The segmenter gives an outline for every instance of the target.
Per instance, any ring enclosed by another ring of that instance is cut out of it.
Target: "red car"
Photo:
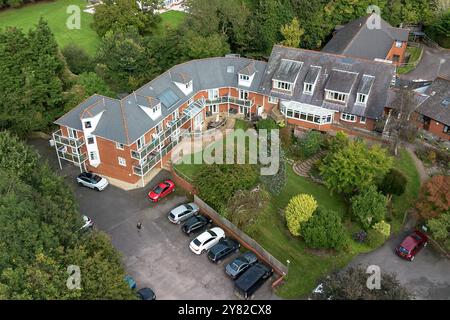
[[[148,198],[153,202],[157,202],[162,198],[175,191],[175,185],[173,181],[169,180],[165,180],[153,188],[148,194]]]
[[[415,256],[421,249],[427,245],[428,240],[428,236],[420,231],[416,230],[406,237],[402,242],[395,250],[398,256],[410,261],[413,261]]]

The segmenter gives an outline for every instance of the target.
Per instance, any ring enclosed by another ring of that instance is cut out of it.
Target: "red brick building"
[[[390,85],[396,69],[392,64],[320,52],[275,46],[268,62],[258,61],[232,56],[195,60],[177,65],[121,100],[93,95],[55,122],[61,128],[53,134],[59,160],[65,160],[75,163],[82,170],[87,170],[126,182],[136,184],[151,172],[153,168],[161,167],[168,158],[173,147],[180,142],[185,133],[203,131],[206,114],[261,116],[271,115],[273,109],[288,123],[298,127],[323,131],[357,128],[370,131],[374,130],[376,121],[383,117]]]

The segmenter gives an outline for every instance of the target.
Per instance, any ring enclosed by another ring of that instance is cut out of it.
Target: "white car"
[[[225,234],[223,230],[219,227],[215,227],[208,230],[199,235],[198,237],[191,241],[189,246],[192,252],[199,255],[208,250],[213,246],[219,242],[220,240],[225,238]]]
[[[172,223],[179,224],[184,221],[193,216],[198,214],[199,210],[199,207],[194,203],[189,203],[187,204],[183,204],[175,208],[169,213],[168,218]]]
[[[87,187],[93,189],[97,191],[101,191],[105,189],[109,184],[108,180],[107,179],[93,173],[89,172],[84,172],[79,175],[78,175],[76,180],[79,185]]]
[[[92,227],[93,227],[93,223],[91,219],[88,216],[84,215],[82,217],[84,225],[83,223],[83,226],[79,229],[82,230],[86,230]]]

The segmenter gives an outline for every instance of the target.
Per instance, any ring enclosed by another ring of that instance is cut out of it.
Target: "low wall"
[[[267,251],[253,239],[246,234],[229,221],[223,217],[196,195],[194,195],[194,201],[200,208],[202,212],[211,218],[214,222],[216,224],[223,228],[226,232],[236,239],[246,248],[254,252],[259,258],[261,260],[273,267],[275,273],[276,273],[282,277],[287,273],[287,267],[280,262]],[[277,285],[282,281],[278,278],[273,284]]]
[[[176,186],[180,186],[182,188],[186,190],[191,194],[196,194],[197,192],[195,188],[191,183],[191,182],[187,180],[187,176],[186,178],[182,177],[181,173],[178,172],[172,165],[171,167],[172,179]]]

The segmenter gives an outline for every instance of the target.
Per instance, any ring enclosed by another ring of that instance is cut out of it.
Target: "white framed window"
[[[362,116],[360,118],[360,123],[365,124],[366,122],[366,117]]]
[[[239,98],[242,100],[248,100],[249,92],[245,90],[239,90]]]
[[[192,80],[190,81],[186,84],[186,89],[187,89],[191,88],[193,83]]]
[[[173,120],[177,120],[179,117],[179,109],[176,109],[172,114],[172,118]]]
[[[210,100],[217,99],[219,96],[219,89],[211,89],[209,90],[208,91],[208,99]]]
[[[286,115],[287,118],[291,118],[296,119],[307,122],[318,124],[328,124],[332,123],[333,118],[332,114],[324,115],[317,115],[312,113],[296,110],[295,110],[288,108],[282,108],[281,112]]]
[[[273,84],[274,88],[277,89],[287,91],[292,91],[292,85],[291,83],[275,80],[274,79]]]
[[[190,98],[188,101],[188,106],[192,104],[194,102],[194,98]]]
[[[397,48],[401,48],[403,44],[402,41],[396,41],[395,45],[396,47]]]
[[[142,149],[144,147],[145,143],[145,136],[143,136],[139,138],[136,143],[137,147],[138,150]]]
[[[152,109],[152,112],[155,113],[159,112],[160,110],[160,104],[155,105]]]
[[[90,136],[92,137],[88,137],[87,139],[87,143],[90,144],[94,144],[95,142],[94,137]]]
[[[77,131],[74,129],[70,128],[69,127],[68,132],[70,138],[75,138],[76,140],[77,136]]]
[[[93,151],[92,150],[89,154],[90,160],[94,161],[98,159],[97,154],[97,152]]]
[[[273,104],[277,104],[278,102],[278,98],[276,97],[269,96],[268,98],[268,102]]]
[[[117,142],[116,143],[116,149],[123,150],[124,150],[124,144]]]
[[[450,135],[450,126],[444,125],[443,130],[443,132]]]
[[[341,113],[341,120],[349,122],[356,122],[356,116],[348,113]]]
[[[126,159],[122,157],[118,157],[118,162],[120,166],[126,166]]]
[[[358,93],[357,96],[357,104],[364,105],[366,105],[367,101],[367,95],[365,94]]]
[[[239,76],[240,80],[245,81],[249,81],[250,79],[251,78],[247,75],[240,74]]]
[[[218,105],[214,104],[212,106],[211,104],[208,108],[208,111],[213,114],[214,114],[218,113],[219,107],[218,109]]]
[[[326,91],[326,99],[329,100],[341,102],[344,102],[344,104],[347,100],[348,95],[347,94],[331,91]]]
[[[303,92],[306,94],[312,95],[313,93],[313,89],[314,85],[310,83],[304,83],[304,87]]]
[[[85,128],[90,129],[88,128],[92,128],[92,125],[90,121],[86,121],[85,124],[84,122]]]

